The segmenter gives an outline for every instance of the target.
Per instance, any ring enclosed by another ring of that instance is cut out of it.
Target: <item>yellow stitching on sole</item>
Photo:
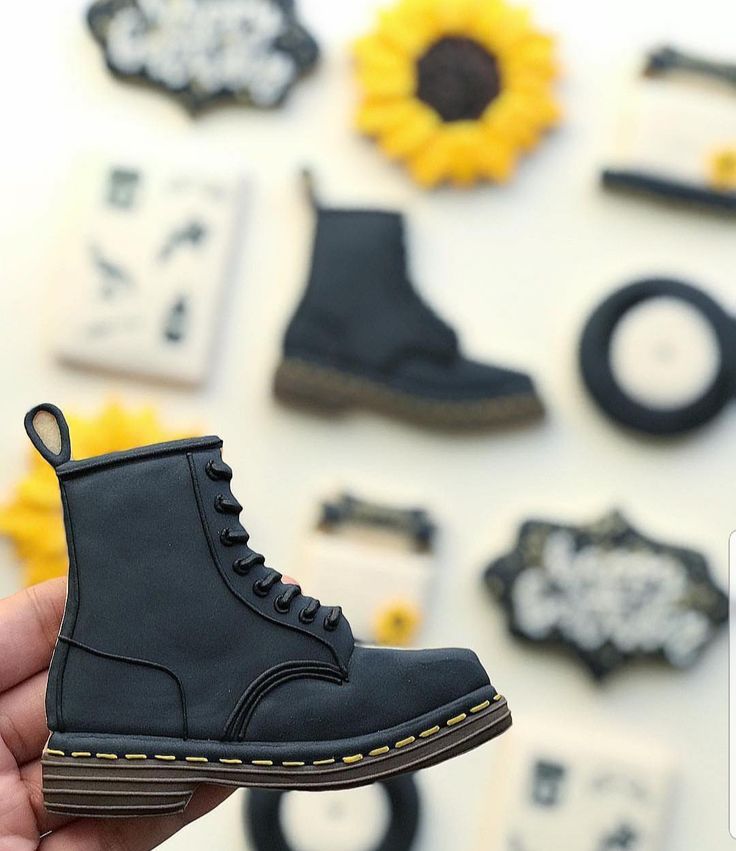
[[[71,755],[73,757],[90,757],[92,753],[88,752],[72,752]]]
[[[190,762],[203,763],[207,763],[208,759],[204,757],[186,756],[184,760]]]
[[[478,705],[473,707],[469,710],[472,715],[483,710],[490,706],[490,700],[485,700],[484,702]]]
[[[269,760],[254,760],[253,759],[252,764],[256,766],[273,766],[273,761]]]
[[[501,700],[504,697],[500,694],[496,694],[493,699],[494,702]]]
[[[242,764],[242,760],[234,758],[230,759],[221,758],[220,757],[219,762],[225,764]]]
[[[353,764],[358,762],[363,759],[363,754],[357,754],[351,756],[343,757],[342,760],[345,764]]]
[[[119,757],[115,754],[105,753],[96,753],[96,758],[101,759],[111,760],[115,760]]]
[[[461,712],[461,714],[450,719],[446,722],[448,726],[453,726],[462,722],[467,718],[467,714]]]
[[[175,761],[176,759],[177,758],[173,755],[163,755],[157,754],[153,756],[156,759],[166,761]]]
[[[134,760],[147,759],[147,755],[145,754],[125,754],[125,758],[129,760]]]
[[[369,756],[377,756],[382,755],[390,751],[390,746],[383,746],[372,750],[369,752]]]
[[[282,762],[282,766],[287,767],[302,767],[306,764],[305,763],[300,761],[284,761],[286,762]]]
[[[414,736],[410,736],[400,741],[396,742],[396,748],[401,748],[411,744],[416,740]]]
[[[327,759],[315,761],[313,763],[314,766],[322,766],[327,765],[334,764],[336,760],[333,758],[329,759]]]
[[[45,751],[46,755],[57,756],[65,756],[65,752],[64,752],[60,750],[52,749],[48,749]]]
[[[427,738],[430,736],[435,734],[440,731],[440,726],[436,726],[424,731],[419,734],[421,738]]]

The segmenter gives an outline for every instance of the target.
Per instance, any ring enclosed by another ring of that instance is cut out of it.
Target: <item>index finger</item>
[[[57,578],[28,588],[0,601],[0,693],[48,667],[59,630],[65,604],[66,578]]]

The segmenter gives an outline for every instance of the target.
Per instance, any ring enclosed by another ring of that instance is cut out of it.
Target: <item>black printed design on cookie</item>
[[[151,84],[173,94],[192,112],[220,102],[236,102],[264,108],[278,106],[298,79],[316,64],[319,53],[318,44],[296,19],[293,0],[98,0],[88,9],[87,20],[92,33],[103,49],[108,67],[117,76]]]
[[[629,660],[645,657],[659,657],[678,669],[691,666],[727,618],[728,598],[712,581],[706,559],[697,552],[659,542],[642,535],[618,512],[612,512],[593,524],[577,526],[531,520],[522,524],[514,550],[492,562],[484,575],[488,588],[506,609],[510,632],[519,638],[540,644],[564,646],[574,651],[595,678],[600,680]]]

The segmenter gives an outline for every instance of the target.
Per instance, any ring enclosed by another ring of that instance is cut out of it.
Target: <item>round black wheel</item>
[[[614,292],[595,309],[585,325],[579,349],[580,368],[585,385],[600,408],[613,419],[626,427],[652,435],[675,435],[697,428],[716,416],[734,395],[734,370],[736,366],[736,325],[733,318],[705,292],[681,281],[657,278],[638,281]]]
[[[287,792],[253,789],[247,795],[245,805],[246,828],[257,851],[310,851],[314,849],[342,851],[409,851],[414,843],[419,823],[420,801],[416,783],[412,775],[402,775],[383,782],[351,790],[319,792]]]

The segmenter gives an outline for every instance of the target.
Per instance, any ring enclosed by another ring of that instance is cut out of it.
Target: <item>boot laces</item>
[[[253,583],[253,592],[260,597],[267,597],[273,588],[282,581],[282,574],[271,568],[265,567],[265,557],[248,546],[249,534],[241,525],[240,528],[227,527],[221,530],[219,537],[222,544],[226,546],[242,545],[248,547],[247,555],[236,558],[233,563],[233,570],[240,575],[245,575],[256,565],[263,566],[266,573]],[[312,624],[321,607],[321,601],[303,594],[300,586],[286,583],[284,589],[274,600],[274,607],[278,613],[285,614],[289,612],[293,603],[300,597],[304,603],[299,613],[299,621],[305,625]],[[217,512],[236,517],[242,512],[242,506],[236,499],[220,492],[215,498],[214,505]],[[213,480],[229,482],[232,478],[232,469],[225,463],[210,459],[206,466],[207,475]],[[329,631],[336,629],[343,613],[339,606],[330,607],[323,623],[325,629]]]

